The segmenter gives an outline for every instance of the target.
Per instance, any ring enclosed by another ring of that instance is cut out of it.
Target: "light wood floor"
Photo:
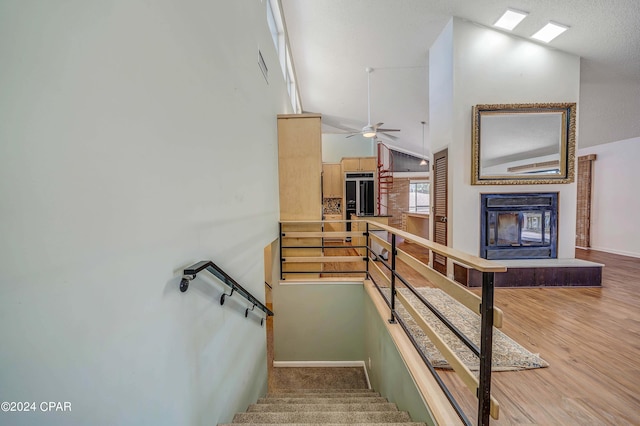
[[[567,288],[495,289],[495,305],[503,310],[505,319],[502,331],[532,352],[539,353],[550,364],[550,368],[513,372],[493,372],[492,377],[492,393],[501,404],[500,420],[491,423],[503,425],[526,424],[551,425],[640,425],[640,259],[592,251],[578,250],[575,257],[605,264],[602,288]],[[470,394],[453,373],[443,371],[443,379],[472,421],[476,418],[477,400]],[[400,244],[400,248],[422,258],[426,257],[425,251],[413,244]],[[418,285],[430,285],[425,279],[402,269],[407,280]]]

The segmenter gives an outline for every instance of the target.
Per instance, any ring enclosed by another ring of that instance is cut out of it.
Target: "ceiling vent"
[[[268,85],[268,68],[265,62],[262,54],[260,50],[258,50],[258,64],[261,71]]]

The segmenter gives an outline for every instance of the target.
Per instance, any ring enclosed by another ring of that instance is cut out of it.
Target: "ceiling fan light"
[[[372,126],[365,126],[362,131],[363,137],[370,138],[371,138],[376,136],[376,131],[374,130]]]

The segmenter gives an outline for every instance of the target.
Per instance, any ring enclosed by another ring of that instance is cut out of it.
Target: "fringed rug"
[[[467,337],[479,347],[481,317],[458,302],[440,289],[421,287],[416,289],[424,297]],[[533,354],[494,327],[493,332],[493,344],[492,371],[508,371],[549,367],[548,363],[537,354]],[[472,372],[479,370],[479,358],[463,343],[408,289],[398,287],[397,291],[407,298],[411,304]],[[437,368],[450,369],[450,365],[408,313],[401,303],[396,300],[396,310],[399,317],[403,319],[422,350],[433,366]],[[381,288],[387,298],[390,294],[390,288]]]

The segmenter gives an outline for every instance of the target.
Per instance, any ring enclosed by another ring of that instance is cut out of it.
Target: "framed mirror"
[[[472,185],[490,184],[495,185],[572,183],[574,179],[575,169],[575,147],[576,103],[545,103],[543,104],[495,104],[475,105],[472,110]]]

